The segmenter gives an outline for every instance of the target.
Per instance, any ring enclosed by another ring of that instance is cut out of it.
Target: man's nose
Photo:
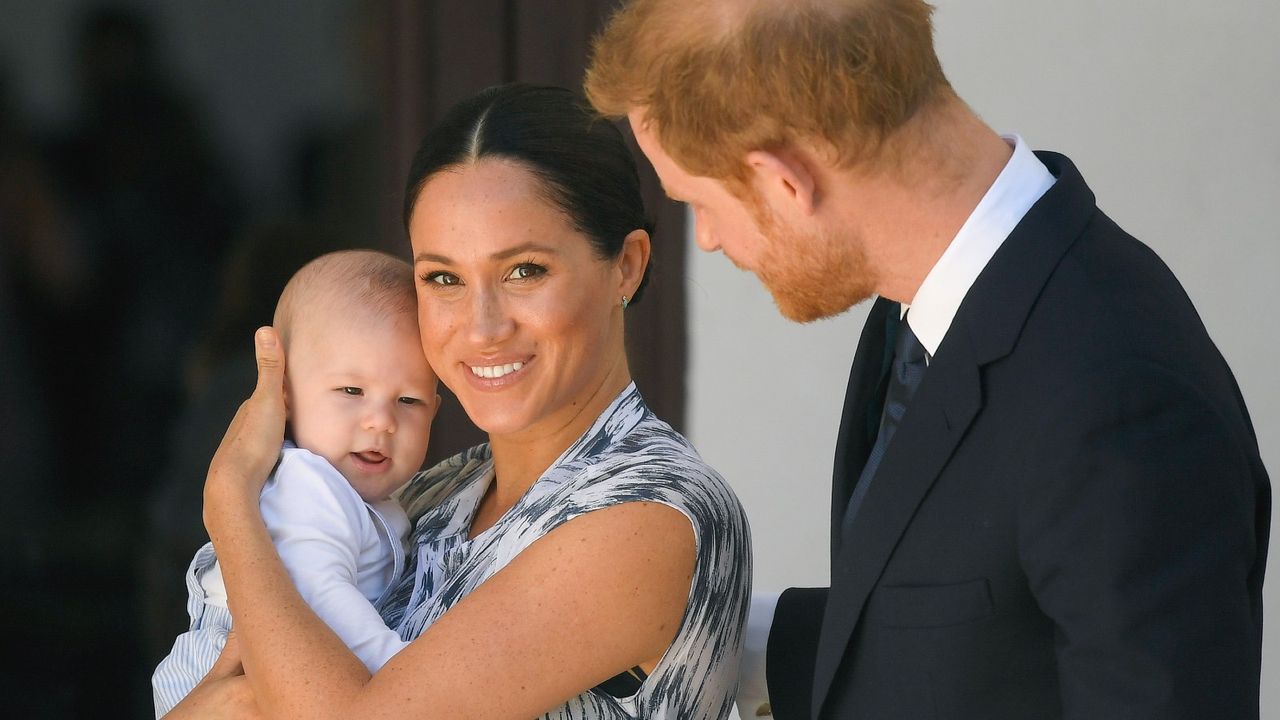
[[[709,224],[702,219],[697,211],[693,212],[693,227],[695,243],[702,250],[708,252],[713,252],[720,249],[720,245],[714,237]]]

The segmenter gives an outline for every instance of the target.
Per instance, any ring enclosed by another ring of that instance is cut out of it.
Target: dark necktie
[[[876,439],[852,493],[844,515],[841,530],[841,538],[847,538],[852,530],[855,518],[862,504],[885,453],[927,368],[926,351],[915,335],[904,317],[897,330],[895,348],[886,390],[882,417]]]

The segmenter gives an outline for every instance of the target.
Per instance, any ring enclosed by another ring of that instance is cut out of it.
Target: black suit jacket
[[[788,590],[780,599],[767,650],[768,686],[776,718],[1011,719],[1258,718],[1263,575],[1270,518],[1270,488],[1240,391],[1182,288],[1161,260],[1097,209],[1093,195],[1067,157],[1038,153],[1058,180],[1014,230],[970,289],[896,432],[849,537],[834,538],[830,588]],[[878,384],[885,367],[884,321],[899,306],[881,299],[873,307],[853,365],[837,449],[832,509],[834,533],[874,439]]]

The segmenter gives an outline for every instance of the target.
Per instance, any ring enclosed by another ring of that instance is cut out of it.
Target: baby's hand
[[[239,408],[217,450],[211,463],[204,490],[204,515],[206,525],[212,536],[218,521],[218,513],[233,507],[242,507],[249,503],[256,509],[259,494],[279,456],[284,433],[286,414],[283,394],[284,354],[274,330],[264,326],[255,333],[255,351],[258,369],[258,381],[253,393]]]

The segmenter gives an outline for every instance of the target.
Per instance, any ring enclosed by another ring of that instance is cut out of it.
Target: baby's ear
[[[441,395],[437,393],[435,396],[434,405],[432,413],[432,417],[433,421],[438,414],[442,401]]]

